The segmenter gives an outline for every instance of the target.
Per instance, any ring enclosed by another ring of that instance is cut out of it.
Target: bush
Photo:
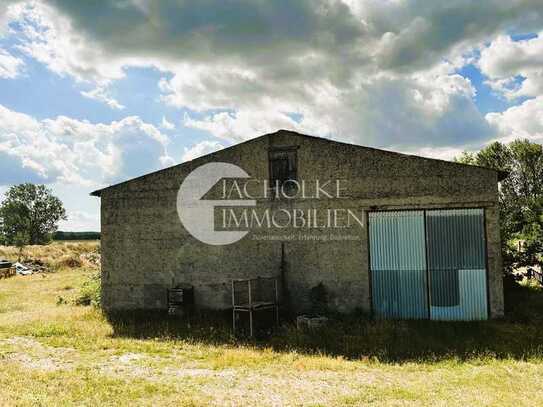
[[[100,307],[101,299],[101,281],[99,272],[91,275],[87,281],[83,283],[79,293],[75,300],[75,305],[84,306],[91,306]]]

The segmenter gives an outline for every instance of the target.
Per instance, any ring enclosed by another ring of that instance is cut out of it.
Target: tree
[[[502,254],[505,272],[511,272],[515,267],[539,264],[543,255],[543,147],[539,144],[525,140],[514,140],[509,144],[494,142],[477,153],[463,153],[456,161],[464,163],[484,166],[508,172],[508,176],[500,183],[499,194],[500,218],[500,228],[502,240]],[[525,240],[524,250],[520,251],[509,243],[514,239]]]
[[[23,252],[25,247],[29,242],[29,239],[28,234],[23,231],[20,231],[15,234],[13,241],[13,244],[19,249],[18,254],[18,262],[20,262],[22,257]]]
[[[53,196],[52,191],[43,185],[37,185],[26,183],[10,187],[5,195],[5,199],[0,206],[0,232],[6,245],[7,244],[22,246],[26,244],[46,244],[50,239],[50,235],[57,230],[59,221],[67,219],[63,204],[57,197]]]

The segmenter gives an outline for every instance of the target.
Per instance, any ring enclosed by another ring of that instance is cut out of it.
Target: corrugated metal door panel
[[[373,212],[369,214],[370,253],[372,280],[372,294],[374,311],[377,316],[383,318],[406,319],[419,319],[428,317],[425,248],[424,211],[391,211],[389,212]]]
[[[372,270],[417,270],[426,268],[425,249],[424,222],[424,211],[391,211],[389,212],[372,212],[369,214],[370,230],[370,252],[371,266]]]
[[[428,313],[426,287],[426,272],[423,270],[372,270],[372,284],[373,306],[374,312],[377,317],[389,319],[423,319],[428,318]]]
[[[432,210],[426,212],[427,254],[430,289],[430,314],[432,319],[483,319],[487,318],[486,309],[485,235],[484,230],[484,213],[482,209],[451,209],[447,210]]]
[[[439,320],[483,320],[487,319],[486,280],[486,272],[484,268],[480,270],[459,270],[459,304],[455,306],[437,306],[431,305],[430,310],[432,319]]]
[[[428,268],[438,270],[457,269],[480,269],[485,268],[484,214],[482,209],[456,209],[452,210],[432,210],[426,212],[426,223],[428,238]]]

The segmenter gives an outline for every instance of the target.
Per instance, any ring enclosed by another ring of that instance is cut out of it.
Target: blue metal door
[[[373,310],[377,317],[391,319],[475,320],[487,319],[486,247],[483,209],[448,209],[444,210],[410,211],[393,211],[373,212],[369,213],[369,231],[370,265]]]
[[[434,210],[426,212],[427,251],[430,301],[430,318],[437,320],[479,320],[487,318],[486,253],[485,248],[484,213],[483,209],[456,209],[454,210]]]
[[[424,211],[388,211],[386,212],[373,212],[369,214],[370,265],[371,275],[373,309],[376,317],[391,319],[419,319],[428,318],[425,242]]]

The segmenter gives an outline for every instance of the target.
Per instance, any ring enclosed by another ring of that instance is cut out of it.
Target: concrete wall
[[[176,211],[176,197],[181,182],[191,171],[204,163],[218,161],[235,163],[256,179],[268,179],[268,150],[280,146],[298,146],[298,178],[309,182],[316,179],[344,179],[347,184],[346,198],[342,202],[311,199],[292,201],[258,200],[258,207],[275,207],[325,208],[339,205],[357,210],[474,207],[485,207],[487,232],[490,304],[492,317],[503,315],[503,298],[499,227],[497,204],[497,173],[490,170],[338,143],[288,132],[280,132],[247,142],[188,163],[145,176],[103,191],[101,195],[102,243],[102,298],[106,309],[164,308],[166,304],[166,288],[175,283],[186,283],[195,286],[195,305],[208,308],[226,308],[231,304],[230,279],[263,276],[276,276],[280,273],[281,255],[281,241],[255,241],[250,234],[238,242],[225,246],[212,246],[199,242],[183,228]],[[308,291],[322,281],[328,290],[330,305],[333,309],[346,312],[358,308],[370,311],[367,229],[354,228],[349,232],[358,235],[358,240],[326,242],[310,241],[285,241],[285,253],[287,281],[295,309],[302,310],[308,307]]]

